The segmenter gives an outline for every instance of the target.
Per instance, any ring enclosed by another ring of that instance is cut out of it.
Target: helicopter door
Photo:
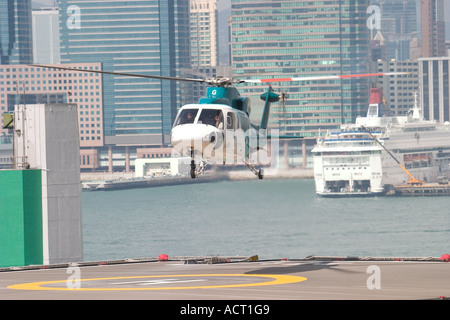
[[[236,164],[237,145],[237,141],[236,132],[238,128],[238,119],[236,113],[229,111],[226,115],[226,122],[225,145],[226,148],[225,153],[225,160],[226,164]]]
[[[240,122],[241,126],[240,126],[243,131],[246,132],[250,129],[250,122],[248,116],[246,114],[240,113]]]
[[[237,118],[235,113],[233,112],[228,112],[227,115],[227,130],[236,130],[237,128]]]
[[[248,156],[248,146],[249,142],[247,134],[248,134],[248,130],[250,125],[248,117],[245,113],[238,112],[238,127],[236,130],[236,135],[235,133],[236,139],[237,155],[237,159],[239,162],[243,162]]]

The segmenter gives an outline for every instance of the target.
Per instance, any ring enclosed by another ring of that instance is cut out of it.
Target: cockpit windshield
[[[193,124],[198,112],[198,109],[184,109],[182,110],[181,110],[180,114],[177,119],[174,125],[189,124]]]
[[[206,124],[214,126],[220,129],[223,129],[223,114],[221,110],[211,109],[203,109],[201,112],[198,122],[200,124]]]
[[[202,109],[200,112],[197,123],[200,124],[204,124],[214,126],[220,129],[224,129],[224,118],[223,114],[221,110],[213,109]],[[195,120],[200,109],[183,109],[175,121],[174,126],[185,124],[191,124],[195,123]]]

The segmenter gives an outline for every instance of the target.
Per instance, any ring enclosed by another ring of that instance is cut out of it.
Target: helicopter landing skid
[[[206,165],[204,161],[201,162],[199,166],[199,170],[197,170],[197,167],[194,160],[192,158],[190,166],[190,174],[192,179],[194,179],[204,171]]]
[[[257,170],[254,165],[248,164],[247,165],[249,168],[260,180],[263,179],[263,169],[261,169]]]

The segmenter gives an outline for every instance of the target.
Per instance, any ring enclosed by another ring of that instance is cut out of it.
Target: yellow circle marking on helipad
[[[235,288],[244,287],[263,286],[287,284],[301,282],[307,280],[307,278],[297,276],[264,274],[194,274],[190,275],[168,275],[146,276],[113,277],[103,278],[80,279],[80,288],[69,288],[67,285],[63,287],[57,287],[45,286],[47,285],[67,283],[67,280],[50,281],[19,284],[8,286],[9,289],[26,290],[45,290],[68,291],[128,291],[135,290],[139,291],[148,290],[169,290],[192,289],[226,288]],[[229,284],[221,285],[199,286],[166,287],[138,288],[123,287],[121,288],[116,287],[110,288],[97,288],[91,287],[87,288],[83,288],[81,282],[86,281],[120,280],[127,279],[160,278],[167,278],[170,277],[192,277],[196,278],[201,277],[243,277],[266,278],[270,278],[274,280],[269,281],[241,284]]]

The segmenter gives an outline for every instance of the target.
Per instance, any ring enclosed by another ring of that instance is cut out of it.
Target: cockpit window
[[[223,115],[221,110],[211,109],[203,109],[201,112],[198,122],[200,124],[206,124],[210,125],[215,126],[220,129],[223,129]]]
[[[231,112],[230,111],[227,115],[227,129],[236,129],[237,127],[237,118],[235,113]]]
[[[178,118],[175,123],[175,127],[177,125],[186,124],[190,124],[194,123],[194,121],[198,112],[198,109],[183,109],[180,113],[179,117]]]

